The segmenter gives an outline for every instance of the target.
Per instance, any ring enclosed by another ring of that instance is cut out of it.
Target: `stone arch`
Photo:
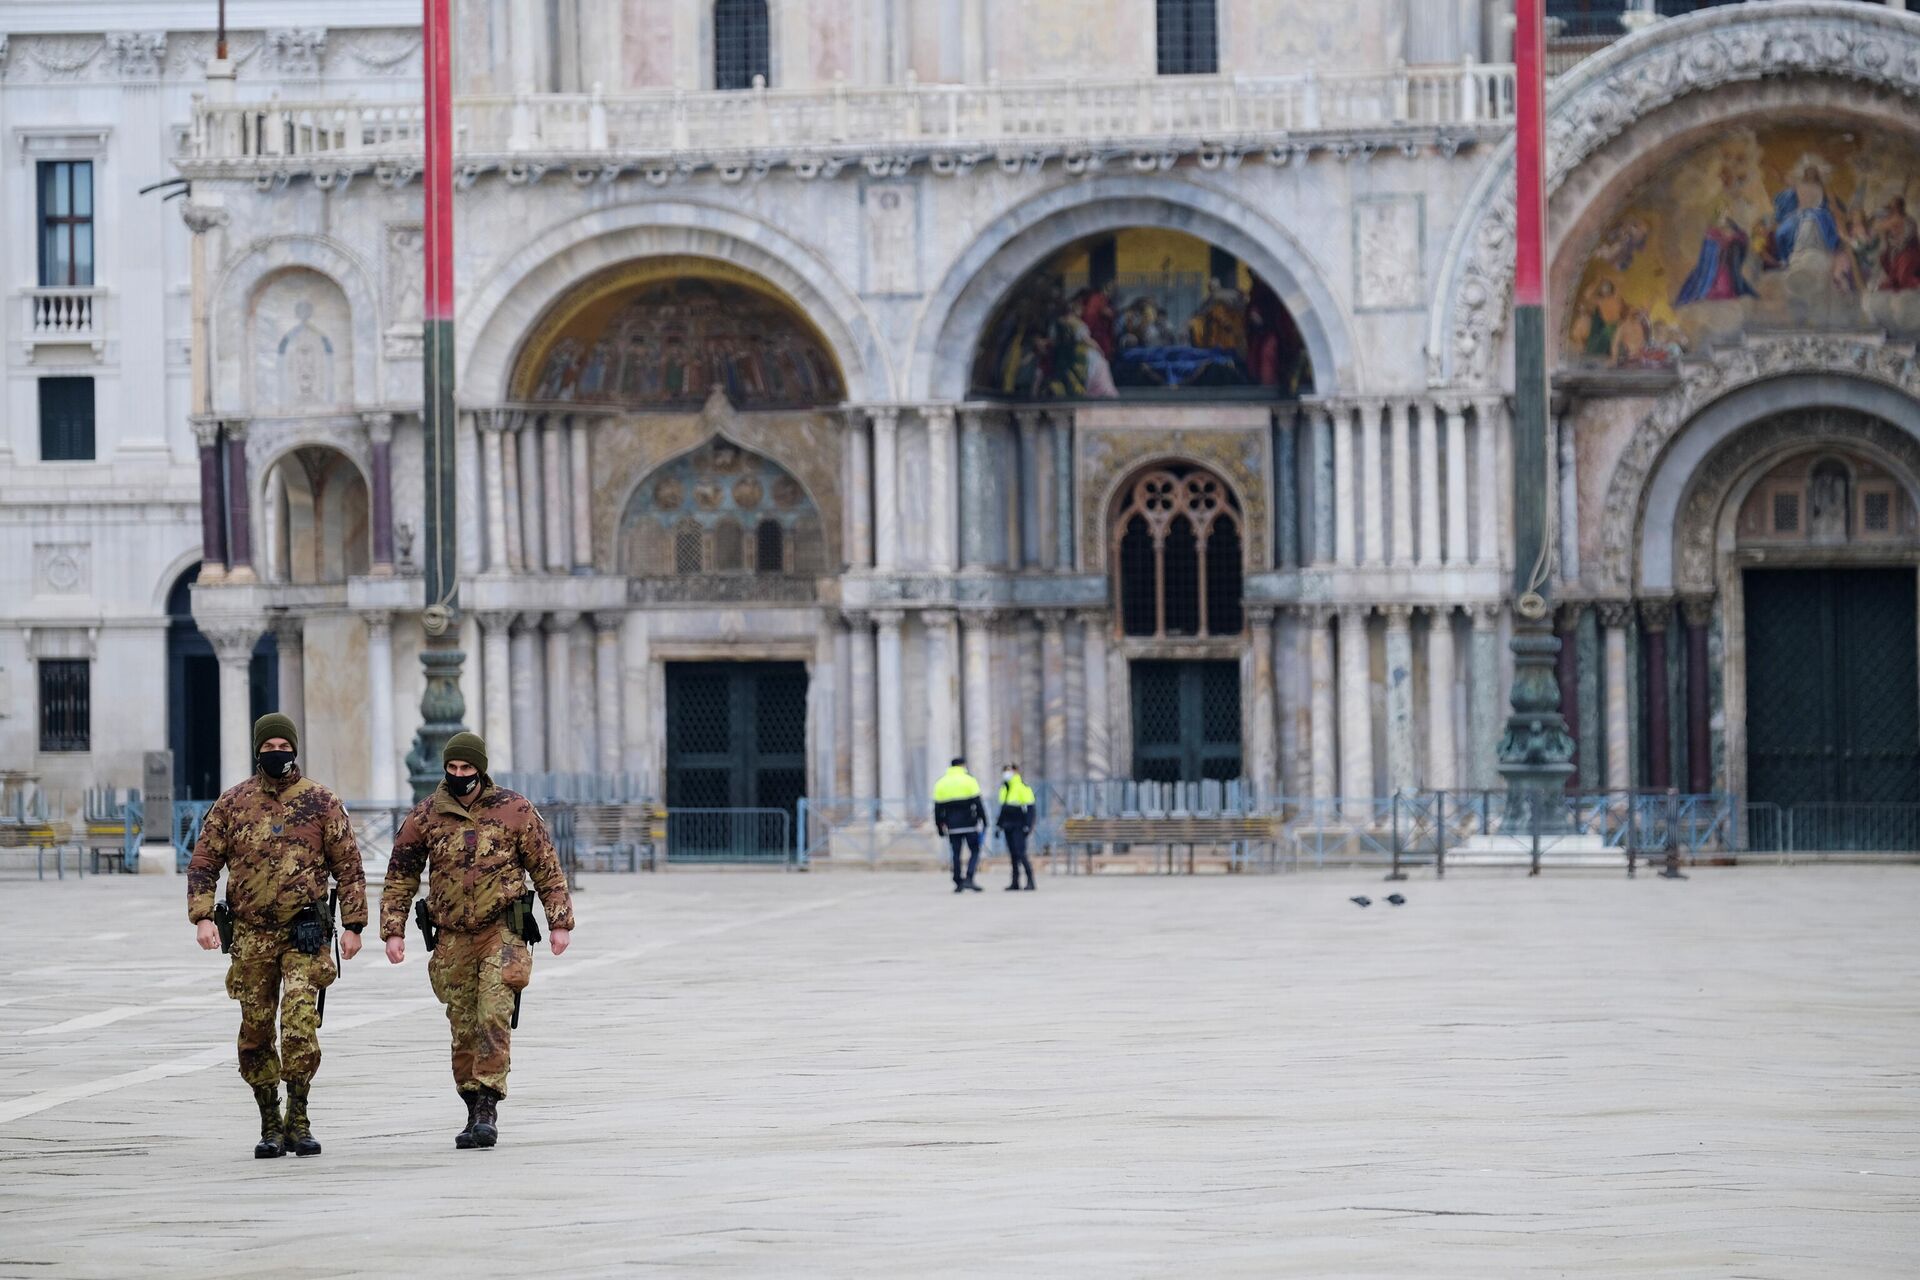
[[[478,399],[508,400],[513,369],[524,337],[557,300],[590,277],[635,259],[678,255],[730,263],[761,278],[786,297],[819,328],[840,367],[850,401],[890,400],[893,378],[886,351],[862,303],[820,256],[776,228],[742,213],[691,202],[626,204],[590,212],[549,228],[503,262],[465,302],[457,328],[460,380]]]
[[[1194,182],[1175,184],[1139,176],[1112,176],[1063,186],[1019,205],[988,225],[954,261],[917,316],[905,379],[908,399],[960,400],[966,398],[975,349],[1000,302],[1027,272],[1076,239],[1128,227],[1161,227],[1185,232],[1233,253],[1270,284],[1300,328],[1322,395],[1360,385],[1360,358],[1346,314],[1326,283],[1326,272],[1286,230],[1240,200]]]
[[[371,404],[380,402],[380,312],[372,285],[373,274],[357,256],[331,240],[303,235],[286,235],[259,240],[223,272],[209,302],[212,386],[215,409],[220,413],[243,417],[250,410],[248,364],[253,358],[250,339],[254,297],[271,278],[290,269],[304,269],[323,277],[346,298],[351,331],[351,385],[337,397],[344,403]]]
[[[1600,199],[1594,188],[1605,186],[1588,162],[1632,127],[1679,101],[1785,74],[1827,77],[1910,105],[1920,94],[1920,32],[1910,19],[1894,12],[1830,0],[1782,0],[1763,6],[1724,6],[1657,23],[1615,43],[1557,82],[1547,108],[1549,207],[1565,197],[1585,208]],[[1435,388],[1491,386],[1510,307],[1514,241],[1514,141],[1509,137],[1482,170],[1449,241],[1429,315],[1427,346],[1428,379]],[[1554,207],[1552,220],[1564,226],[1577,222]]]
[[[269,580],[299,585],[344,583],[349,577],[364,575],[371,569],[372,517],[371,488],[364,470],[350,454],[330,444],[293,445],[279,452],[261,477],[262,566]]]
[[[1661,399],[1636,429],[1614,464],[1600,520],[1600,556],[1593,582],[1602,591],[1665,594],[1673,589],[1675,578],[1675,532],[1680,506],[1700,465],[1725,439],[1758,420],[1801,409],[1852,409],[1872,415],[1920,439],[1920,365],[1913,348],[1868,339],[1810,335],[1777,339],[1755,339],[1715,352],[1712,359],[1682,363],[1680,386]]]
[[[678,566],[690,530],[698,530],[703,542],[703,574],[815,577],[828,572],[826,533],[818,506],[800,478],[770,455],[716,431],[694,447],[661,460],[626,490],[615,550],[617,571],[630,576],[689,576]],[[762,526],[770,521],[777,526],[781,561],[773,569],[761,563]],[[714,456],[726,450],[737,456],[727,465],[719,465]]]

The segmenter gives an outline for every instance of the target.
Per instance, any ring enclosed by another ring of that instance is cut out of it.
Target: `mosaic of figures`
[[[1031,399],[1077,398],[1106,399],[1163,393],[1291,396],[1312,391],[1313,375],[1297,325],[1272,288],[1242,263],[1192,236],[1156,229],[1131,229],[1080,240],[1025,275],[1001,305],[975,358],[974,390],[983,395]]]
[[[1920,232],[1913,213],[1920,200],[1920,147],[1902,137],[1810,127],[1742,129],[1692,150],[1638,190],[1605,232],[1584,267],[1568,317],[1565,360],[1590,367],[1625,369],[1668,367],[1684,353],[1732,340],[1747,329],[1881,329],[1904,337],[1920,334]]]
[[[738,408],[787,408],[836,403],[845,398],[840,374],[823,344],[791,309],[756,290],[724,280],[676,278],[652,282],[614,299],[602,299],[572,318],[533,367],[537,374],[523,393],[533,401],[600,404],[634,408],[699,408],[716,387]]]

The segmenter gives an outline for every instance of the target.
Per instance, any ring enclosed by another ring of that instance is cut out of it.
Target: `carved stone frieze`
[[[328,32],[323,28],[278,28],[266,32],[265,46],[273,71],[290,78],[317,78],[321,73],[328,46]]]
[[[159,79],[165,63],[168,37],[166,31],[115,31],[106,34],[105,41],[110,63],[121,78],[131,80],[150,80]]]

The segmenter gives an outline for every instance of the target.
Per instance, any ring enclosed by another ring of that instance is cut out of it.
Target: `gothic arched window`
[[[1146,471],[1122,493],[1112,525],[1113,556],[1124,635],[1160,638],[1220,637],[1242,633],[1243,543],[1238,507],[1228,487],[1213,473],[1184,465]]]
[[[755,571],[760,574],[779,574],[785,571],[784,556],[784,537],[781,525],[770,517],[760,522],[755,532]]]
[[[714,7],[715,88],[719,90],[740,90],[754,88],[756,76],[762,84],[770,84],[769,26],[767,0],[717,0]]]

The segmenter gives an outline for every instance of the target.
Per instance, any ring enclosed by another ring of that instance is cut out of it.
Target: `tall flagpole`
[[[1560,712],[1556,662],[1561,642],[1549,623],[1554,551],[1547,519],[1547,496],[1550,491],[1548,320],[1545,287],[1545,97],[1544,0],[1516,0],[1516,258],[1514,280],[1515,384],[1512,440],[1514,529],[1513,634],[1514,671],[1510,717],[1499,750],[1500,770],[1508,785],[1507,823],[1510,831],[1558,830],[1565,826],[1563,790],[1572,770],[1573,743]]]
[[[453,215],[452,81],[449,0],[423,0],[423,55],[425,86],[425,187],[423,325],[424,557],[425,610],[423,614],[425,686],[421,702],[422,724],[407,762],[415,798],[423,798],[437,784],[441,774],[440,752],[449,736],[462,730],[466,709],[458,682],[465,654],[460,650],[456,518]]]

